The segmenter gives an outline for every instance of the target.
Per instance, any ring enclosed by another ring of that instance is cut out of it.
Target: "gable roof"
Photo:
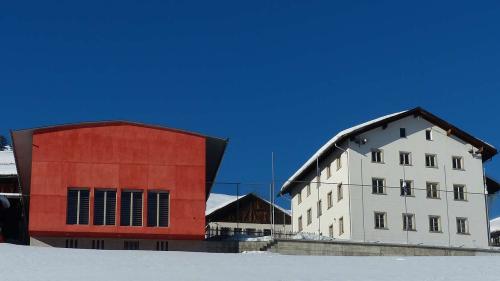
[[[205,215],[207,216],[239,200],[243,200],[244,198],[253,196],[265,202],[271,206],[272,203],[265,199],[253,193],[249,193],[241,196],[231,195],[225,194],[211,193],[207,201]],[[274,203],[275,208],[289,215],[290,215],[290,211],[285,209],[281,207]]]
[[[324,145],[295,172],[283,185],[280,191],[282,195],[289,192],[294,182],[299,180],[315,168],[314,164],[316,160],[320,161],[335,150],[335,145],[339,145],[346,140],[378,127],[380,127],[409,116],[420,116],[428,121],[445,130],[459,138],[471,144],[475,147],[482,150],[482,160],[487,161],[497,154],[496,148],[489,144],[475,137],[442,119],[420,107],[417,107],[412,109],[384,116],[378,118],[355,126],[344,130],[340,132],[332,138]]]
[[[206,200],[208,198],[223,157],[229,139],[217,138],[193,132],[161,126],[121,120],[115,120],[113,121],[97,121],[58,125],[11,131],[12,142],[14,149],[15,164],[19,173],[18,177],[21,185],[23,194],[29,194],[30,189],[31,175],[32,147],[34,134],[73,129],[96,127],[128,125],[180,133],[205,138],[206,142]]]

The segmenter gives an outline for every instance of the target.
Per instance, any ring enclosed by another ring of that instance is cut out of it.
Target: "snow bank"
[[[288,280],[320,280],[379,281],[383,280],[426,281],[448,280],[459,281],[468,280],[497,281],[500,257],[363,257],[289,256],[251,252],[244,254],[227,254],[171,252],[123,251],[65,249],[28,247],[0,244],[0,280],[13,281],[87,281],[112,280],[127,281],[150,280],[172,280],[176,281],[191,280],[213,281],[232,280],[246,281],[263,280],[269,281]]]

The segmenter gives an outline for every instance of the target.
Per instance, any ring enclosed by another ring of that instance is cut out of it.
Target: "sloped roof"
[[[266,202],[271,206],[271,202],[253,193],[249,193],[244,195],[238,196],[234,195],[211,193],[207,201],[206,206],[206,210],[205,215],[207,216],[218,210],[219,210],[239,200],[241,200],[249,196],[254,196]],[[290,215],[290,210],[287,210],[275,204],[274,203],[274,207],[285,213]]]
[[[16,165],[19,172],[21,185],[24,195],[30,192],[31,171],[32,149],[33,134],[81,128],[108,126],[130,125],[167,131],[202,137],[206,139],[206,198],[208,198],[223,157],[229,139],[217,138],[193,132],[177,129],[156,125],[147,124],[136,122],[120,120],[113,121],[102,121],[84,122],[72,124],[66,124],[26,129],[11,131],[11,133],[14,149],[14,153]]]
[[[496,232],[500,231],[500,217],[490,220],[490,233],[492,232]]]
[[[13,176],[17,175],[17,171],[15,162],[14,153],[12,150],[9,149],[7,150],[0,151],[0,176]]]
[[[346,140],[360,134],[373,129],[404,118],[412,115],[415,116],[419,116],[449,132],[457,137],[466,141],[478,148],[483,148],[482,159],[485,161],[493,157],[497,152],[496,148],[489,144],[471,135],[429,112],[420,107],[417,107],[413,109],[387,115],[369,121],[344,130],[340,132],[333,137],[306,161],[281,187],[280,194],[284,194],[289,192],[289,188],[293,185],[294,181],[298,181],[305,175],[314,168],[316,160],[321,160],[335,150],[335,144],[339,145]]]

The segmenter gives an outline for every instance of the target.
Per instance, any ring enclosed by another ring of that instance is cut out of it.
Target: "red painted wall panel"
[[[105,126],[66,129],[33,134],[33,148],[29,227],[30,235],[51,236],[145,238],[168,239],[203,239],[205,222],[205,138],[186,133],[132,125],[111,125]],[[143,189],[143,226],[147,221],[147,190],[166,190],[170,192],[170,221],[168,227],[129,227],[119,226],[120,218],[120,191],[126,189]],[[93,201],[95,188],[116,188],[117,195],[116,226],[93,226]],[[89,225],[66,225],[67,189],[71,187],[89,188],[91,192]]]

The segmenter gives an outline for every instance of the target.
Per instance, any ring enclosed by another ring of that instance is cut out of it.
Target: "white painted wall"
[[[367,144],[361,145],[347,141],[348,152],[342,154],[343,167],[339,172],[335,171],[335,162],[332,166],[333,177],[326,179],[325,164],[336,158],[334,154],[322,167],[322,181],[350,183],[344,187],[344,200],[338,203],[334,194],[334,207],[330,210],[326,210],[327,193],[331,190],[336,190],[336,185],[321,184],[319,191],[319,195],[323,203],[323,214],[321,218],[321,233],[328,236],[328,225],[334,223],[335,234],[338,234],[335,222],[343,215],[346,233],[340,238],[361,241],[416,244],[464,247],[477,247],[484,248],[488,246],[487,223],[484,189],[483,166],[481,158],[468,153],[472,146],[453,136],[448,136],[445,131],[422,118],[410,116],[391,123],[384,129],[380,127],[367,132],[358,137],[368,139]],[[311,196],[306,197],[305,183],[292,190],[293,229],[297,230],[298,216],[303,215],[304,232],[318,232],[318,222],[316,206],[318,190],[311,187]],[[387,187],[385,196],[372,194],[372,177],[385,178]],[[374,228],[374,211],[386,212],[388,230],[379,230]],[[415,196],[406,198],[400,195],[400,179],[412,180]],[[415,214],[416,231],[403,231],[402,214],[406,212]],[[429,199],[426,195],[426,182],[439,182],[440,199]],[[467,201],[454,201],[453,184],[466,185]],[[456,217],[467,217],[469,226],[469,235],[457,234]],[[441,216],[441,233],[430,233],[429,228],[429,215]],[[403,167],[399,163],[399,151],[411,152],[413,165]],[[438,168],[425,168],[425,153],[437,154]],[[384,164],[371,163],[371,149],[379,149],[383,150]],[[463,156],[464,170],[452,170],[452,156]],[[309,207],[313,209],[313,224],[306,226],[306,212]],[[427,141],[425,135],[425,129],[432,129],[433,141]],[[400,138],[400,128],[406,128],[407,138]],[[297,205],[297,193],[302,192],[303,203]],[[307,181],[315,181],[312,175],[308,175]],[[350,229],[349,222],[352,222],[352,233]]]

